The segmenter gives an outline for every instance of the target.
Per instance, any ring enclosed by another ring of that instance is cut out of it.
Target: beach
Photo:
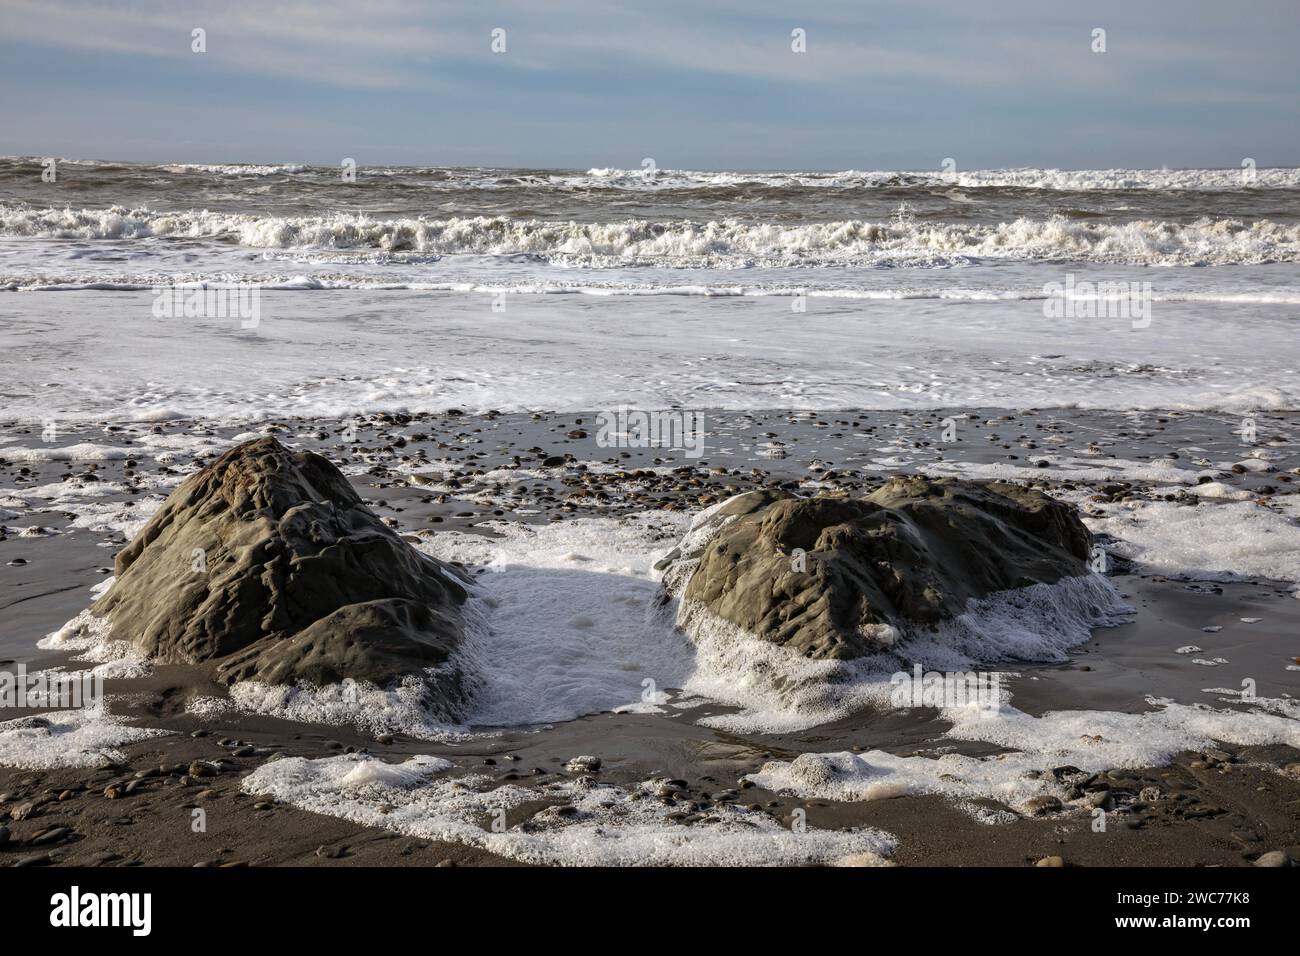
[[[271,418],[248,429],[185,419],[73,428],[46,442],[36,427],[6,422],[0,464],[6,666],[102,670],[110,726],[0,730],[1,789],[10,835],[1,853],[12,862],[117,865],[462,865],[516,863],[891,863],[901,865],[1133,865],[1241,865],[1296,846],[1296,623],[1296,419],[1290,412],[1259,415],[1253,452],[1214,413],[987,408],[824,412],[702,410],[703,452],[596,445],[599,413],[380,413],[342,418]],[[894,473],[1020,480],[1076,505],[1109,556],[1105,577],[1137,612],[1130,622],[1098,629],[1059,660],[998,663],[1009,699],[996,717],[971,723],[933,706],[784,712],[744,670],[721,672],[645,612],[656,596],[656,561],[677,543],[694,511],[749,489],[784,485],[800,494],[861,494]],[[470,572],[502,654],[482,645],[480,701],[464,725],[444,726],[381,695],[353,702],[219,685],[199,668],[158,664],[46,638],[84,610],[112,572],[112,558],[186,475],[252,436],[270,435],[333,460],[380,518],[413,545]],[[841,793],[800,782],[796,758],[837,753],[897,756],[897,792]],[[333,786],[322,774],[338,765],[379,775],[366,786]],[[1037,815],[1024,804],[1033,794],[1066,798]],[[431,780],[411,761],[449,761]],[[375,761],[414,775],[386,782]],[[53,718],[51,711],[32,707],[14,717]],[[206,832],[192,830],[195,810],[205,811]],[[723,700],[701,690],[732,682]],[[1106,809],[1100,833],[1089,800]]]
[[[1300,524],[1296,309],[1300,302],[1300,174],[1293,168],[785,172],[359,165],[151,163],[60,159],[56,179],[34,178],[32,157],[0,158],[0,671],[11,694],[0,717],[0,861],[17,865],[1275,866],[1300,860]],[[96,691],[88,701],[59,698],[61,678]]]

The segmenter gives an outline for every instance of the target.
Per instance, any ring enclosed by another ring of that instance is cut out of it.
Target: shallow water
[[[337,169],[291,165],[154,165],[65,160],[45,183],[37,159],[0,158],[0,290],[5,413],[23,420],[336,414],[387,409],[592,409],[618,404],[707,408],[866,408],[1065,405],[1120,409],[1160,406],[1244,411],[1295,406],[1299,353],[1293,328],[1300,303],[1300,171],[1292,169],[896,172],[733,172],[362,167],[348,183]],[[163,296],[172,287],[220,291],[227,299]]]

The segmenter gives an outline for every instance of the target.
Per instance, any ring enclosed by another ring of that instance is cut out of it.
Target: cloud
[[[856,165],[869,156],[999,155],[1078,164],[1112,152],[1115,165],[1166,154],[1166,145],[1204,143],[1207,155],[1234,141],[1269,150],[1282,162],[1300,158],[1294,52],[1300,41],[1293,0],[1258,0],[1226,9],[1218,0],[1186,0],[1158,7],[1125,0],[1093,0],[1086,6],[1042,4],[1041,0],[823,0],[814,6],[786,0],[658,0],[653,4],[616,4],[591,0],[356,0],[195,2],[191,0],[0,0],[0,79],[11,92],[40,90],[41,98],[11,96],[3,133],[21,152],[84,139],[94,154],[159,135],[138,105],[205,118],[205,136],[270,152],[266,138],[229,119],[238,104],[259,115],[258,130],[294,122],[293,146],[335,153],[334,141],[394,146],[394,154],[478,156],[487,163],[526,152],[522,136],[539,157],[614,155],[651,148],[667,155],[749,156],[771,142],[769,164],[799,150],[791,135]],[[99,131],[128,116],[133,125],[99,139],[47,115],[57,102],[67,116],[90,117]],[[792,52],[789,35],[796,26],[807,32],[807,53]],[[191,53],[191,30],[207,30],[207,54]],[[1107,53],[1091,53],[1092,29],[1107,30]],[[507,54],[491,52],[491,30],[506,29]],[[1084,129],[1101,129],[1102,140],[1080,138]]]
[[[578,0],[531,4],[490,0],[470,6],[452,2],[243,0],[219,4],[156,0],[113,5],[81,0],[0,0],[6,37],[50,48],[179,60],[191,57],[190,32],[197,26],[208,31],[208,55],[219,68],[250,75],[293,78],[318,84],[370,88],[419,88],[435,77],[455,84],[455,71],[473,63],[508,70],[574,74],[635,65],[650,83],[658,71],[829,87],[855,82],[905,82],[1015,88],[1031,83],[1048,88],[1119,89],[1135,75],[1178,65],[1195,86],[1205,64],[1232,65],[1260,80],[1270,64],[1267,52],[1292,53],[1296,36],[1293,13],[1266,0],[1252,34],[1249,16],[1239,10],[1219,11],[1210,2],[1185,5],[1200,26],[1188,29],[1132,4],[1101,0],[1084,14],[1059,12],[1039,3],[970,4],[956,0],[889,0],[864,8],[855,0],[832,0],[813,9],[777,0],[701,5],[683,0],[621,6]],[[1092,24],[1107,25],[1110,50],[1104,58],[1090,55]],[[490,50],[491,29],[507,30],[507,54],[495,57]],[[790,31],[797,26],[808,33],[807,53],[790,50]],[[1224,36],[1251,34],[1251,43],[1225,43]],[[1279,23],[1266,22],[1274,8]]]

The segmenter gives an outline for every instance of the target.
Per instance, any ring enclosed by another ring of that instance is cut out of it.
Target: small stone
[[[1253,865],[1257,867],[1288,867],[1296,865],[1291,857],[1284,851],[1279,850],[1275,850],[1263,854],[1255,860]]]
[[[37,815],[43,801],[29,801],[14,807],[10,812],[10,818],[15,821],[21,821]]]
[[[572,772],[595,772],[599,770],[602,765],[602,761],[599,757],[583,755],[572,758],[564,765],[566,770]]]
[[[1110,792],[1102,790],[1089,793],[1086,798],[1087,804],[1091,807],[1109,811],[1114,807],[1114,798]]]
[[[31,845],[40,845],[59,842],[73,832],[70,827],[62,826],[55,826],[41,832],[30,840]]]
[[[1035,867],[1058,868],[1064,867],[1064,859],[1060,856],[1052,855],[1040,859],[1035,863]]]
[[[1045,795],[1028,800],[1022,807],[1023,812],[1029,816],[1041,816],[1060,811],[1062,807],[1060,799],[1052,795]]]

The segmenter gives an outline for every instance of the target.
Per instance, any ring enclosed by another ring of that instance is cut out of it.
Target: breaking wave
[[[1127,265],[1218,265],[1300,261],[1300,225],[1204,218],[1185,224],[1143,220],[1121,223],[1089,223],[1058,216],[1042,220],[1022,219],[993,225],[849,221],[796,224],[750,223],[731,219],[586,223],[495,217],[375,219],[358,215],[287,217],[201,211],[158,212],[143,208],[63,209],[0,205],[0,237],[102,240],[177,238],[217,240],[262,249],[345,249],[447,255],[526,256],[559,264],[595,267],[636,266],[736,268],[790,266],[947,266],[979,260],[1075,261]]]
[[[1245,167],[1210,169],[1127,169],[1073,170],[1028,167],[986,170],[960,170],[720,171],[599,167],[582,170],[515,169],[486,167],[364,166],[358,170],[364,176],[421,180],[426,187],[443,190],[524,189],[650,191],[666,190],[779,189],[883,190],[888,189],[983,189],[1079,192],[1153,191],[1164,192],[1214,192],[1253,189],[1300,189],[1300,168],[1259,168],[1250,163]],[[160,173],[180,176],[257,177],[289,175],[338,181],[338,167],[290,163],[179,163],[147,164],[100,160],[60,159],[59,164],[148,176]],[[0,177],[8,171],[29,175],[31,165],[44,162],[43,157],[0,157]]]

